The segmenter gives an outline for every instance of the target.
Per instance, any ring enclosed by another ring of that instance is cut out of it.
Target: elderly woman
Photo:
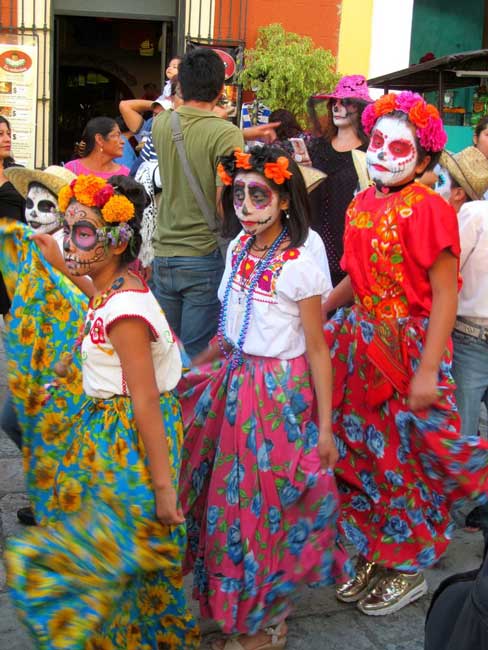
[[[121,131],[117,123],[114,119],[106,117],[97,117],[90,120],[86,125],[80,141],[77,146],[78,158],[67,163],[65,167],[77,175],[81,174],[88,175],[92,174],[104,179],[107,179],[114,175],[123,175],[128,176],[130,170],[126,166],[116,163],[115,159],[122,156],[124,144]]]

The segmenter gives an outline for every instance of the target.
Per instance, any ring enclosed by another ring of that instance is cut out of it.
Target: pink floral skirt
[[[225,633],[252,633],[269,624],[283,620],[290,608],[290,599],[299,583],[324,585],[347,580],[351,574],[351,565],[337,539],[338,496],[333,474],[321,474],[317,447],[318,433],[314,393],[307,360],[302,356],[288,361],[258,357],[246,357],[239,368],[231,370],[226,360],[206,365],[185,375],[179,387],[185,431],[180,490],[188,531],[187,569],[194,569],[194,597],[199,600],[202,616],[215,620]]]

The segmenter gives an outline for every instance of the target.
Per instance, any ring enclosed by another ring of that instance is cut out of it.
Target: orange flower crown
[[[255,146],[247,153],[243,152],[240,148],[236,148],[232,154],[221,157],[217,169],[218,174],[224,185],[230,186],[233,182],[234,178],[240,170],[248,171],[252,170],[264,176],[278,185],[282,185],[293,176],[292,172],[288,169],[290,160],[279,149],[268,147]]]
[[[94,175],[79,175],[76,179],[61,189],[58,196],[58,205],[62,213],[65,212],[71,200],[73,199],[86,206],[100,210],[103,220],[108,223],[121,223],[130,221],[135,216],[135,209],[133,204],[126,196],[115,194],[115,188],[104,180]]]

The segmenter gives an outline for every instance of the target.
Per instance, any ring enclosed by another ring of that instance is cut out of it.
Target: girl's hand
[[[322,470],[332,470],[336,464],[339,458],[339,456],[332,433],[330,432],[319,434],[318,447],[318,451],[321,462]]]
[[[183,524],[185,520],[182,509],[177,504],[177,495],[175,489],[172,487],[167,487],[163,488],[155,488],[156,510],[156,516],[161,523],[165,525],[178,525]]]
[[[63,255],[55,239],[50,235],[46,233],[39,233],[35,234],[32,234],[30,238],[36,243],[47,262],[57,269],[63,271],[65,267]]]
[[[408,406],[412,411],[416,411],[428,408],[438,399],[439,395],[437,385],[437,371],[428,371],[419,369],[413,377],[410,384],[408,400]]]

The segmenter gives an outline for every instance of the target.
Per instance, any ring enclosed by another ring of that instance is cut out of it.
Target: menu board
[[[10,122],[12,135],[12,150],[15,161],[29,168],[34,168],[35,162],[36,128],[37,76],[37,47],[33,45],[24,45],[0,44],[0,113]]]

